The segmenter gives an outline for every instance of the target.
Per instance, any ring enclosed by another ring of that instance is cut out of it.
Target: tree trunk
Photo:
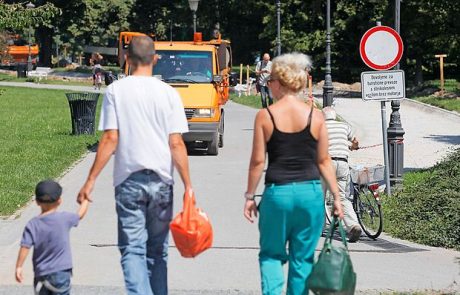
[[[51,67],[52,48],[53,36],[53,30],[54,29],[42,27],[44,28],[39,28],[37,31],[37,35],[39,43],[39,60],[40,60],[39,64],[42,66]]]
[[[415,81],[417,86],[421,85],[424,81],[423,76],[422,62],[422,58],[421,55],[418,55],[416,58],[416,62],[415,75],[416,81]]]

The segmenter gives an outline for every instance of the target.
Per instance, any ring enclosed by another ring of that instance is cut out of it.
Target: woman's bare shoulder
[[[318,122],[324,122],[324,118],[322,110],[318,109],[319,108],[314,108],[313,111],[313,115],[314,119]]]
[[[269,119],[269,115],[268,111],[264,108],[262,109],[261,109],[257,112],[256,116],[256,120],[264,120]]]
[[[322,111],[316,108],[314,108],[313,112],[313,116],[311,124],[311,132],[314,137],[318,140],[321,132],[321,129],[325,121],[324,118]]]

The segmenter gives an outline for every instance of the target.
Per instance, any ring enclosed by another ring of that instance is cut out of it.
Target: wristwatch
[[[244,198],[247,200],[251,200],[251,201],[255,199],[255,195],[252,193],[247,193],[247,191],[244,195]]]

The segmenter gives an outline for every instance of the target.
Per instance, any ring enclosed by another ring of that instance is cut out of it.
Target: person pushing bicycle
[[[344,222],[345,228],[348,234],[348,238],[350,242],[355,242],[359,240],[362,231],[352,204],[349,199],[350,191],[350,174],[348,160],[350,150],[355,150],[359,149],[359,143],[357,139],[354,135],[351,126],[344,122],[338,121],[336,120],[337,116],[335,110],[331,107],[324,107],[323,112],[328,131],[329,147],[329,153],[332,160],[332,164],[335,171],[340,194],[340,198],[343,206],[344,214]]]

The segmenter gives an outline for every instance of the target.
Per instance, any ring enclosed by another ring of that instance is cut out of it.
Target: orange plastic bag
[[[177,248],[183,257],[191,258],[196,256],[212,246],[213,236],[212,226],[208,217],[203,211],[195,206],[196,201],[193,193],[189,192],[186,192],[184,197],[183,210],[171,222],[170,227],[175,244]]]

